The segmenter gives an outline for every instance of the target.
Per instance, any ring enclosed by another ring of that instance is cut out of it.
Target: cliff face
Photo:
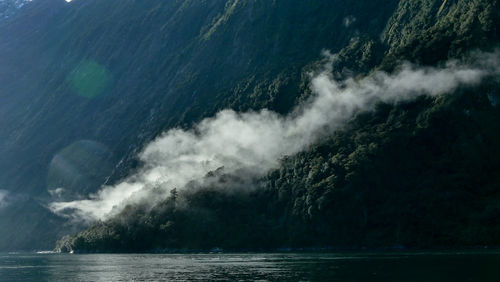
[[[0,239],[12,236],[12,216],[17,215],[22,222],[25,215],[32,212],[18,206],[44,206],[51,201],[83,199],[103,185],[115,183],[139,167],[137,154],[145,145],[167,129],[177,126],[186,128],[226,107],[241,111],[266,108],[285,114],[309,95],[307,72],[316,68],[324,48],[340,55],[336,68],[343,74],[368,74],[375,69],[392,70],[401,59],[432,66],[451,58],[461,58],[474,49],[492,49],[498,42],[498,7],[496,1],[344,1],[187,1],[77,0],[71,1],[32,1],[0,24],[0,154],[0,189],[8,191],[10,202],[0,210]],[[454,239],[459,244],[495,243],[491,221],[497,210],[493,203],[498,191],[494,166],[498,144],[494,126],[499,113],[486,97],[495,97],[497,90],[495,84],[462,91],[448,99],[425,99],[402,106],[382,108],[373,114],[356,118],[347,129],[305,152],[282,161],[282,167],[254,185],[265,187],[248,194],[228,195],[213,187],[179,194],[189,203],[188,208],[177,208],[168,200],[153,209],[132,206],[116,219],[100,224],[63,243],[74,249],[143,250],[161,247],[209,247],[213,246],[238,247],[326,244],[363,245],[412,244],[420,240],[429,245],[441,244],[458,229],[465,233]],[[51,223],[37,229],[46,235],[46,245],[68,231],[63,219],[46,211]],[[37,248],[35,236],[27,236],[14,245],[4,244],[0,249]],[[257,231],[270,240],[254,240],[246,235]],[[187,231],[201,224],[204,229],[194,235]],[[231,241],[222,234],[239,234]],[[33,216],[31,226],[44,219]],[[143,217],[155,219],[144,226]],[[461,115],[466,110],[471,114],[468,118]],[[444,230],[434,234],[428,229]]]

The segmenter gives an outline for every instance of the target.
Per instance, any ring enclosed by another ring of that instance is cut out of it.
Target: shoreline
[[[447,248],[443,247],[429,248],[340,248],[332,248],[328,247],[320,248],[286,248],[264,249],[226,249],[214,248],[209,250],[205,249],[185,249],[181,248],[171,249],[158,249],[150,251],[111,252],[107,251],[84,251],[62,252],[41,250],[35,251],[24,251],[2,252],[5,254],[118,254],[170,254],[174,255],[193,254],[207,255],[214,254],[308,254],[333,254],[337,253],[342,254],[381,254],[406,254],[410,255],[427,254],[458,254],[462,253],[466,254],[479,253],[496,253],[500,254],[500,246],[476,246],[472,247],[467,247]]]

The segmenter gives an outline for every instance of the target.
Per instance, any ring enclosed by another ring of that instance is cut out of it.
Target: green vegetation
[[[280,169],[270,172],[268,177],[246,185],[258,188],[245,192],[228,192],[223,184],[184,190],[151,209],[140,205],[129,206],[117,217],[97,224],[73,237],[66,238],[58,243],[76,251],[103,251],[108,252],[197,249],[206,250],[217,247],[229,250],[327,246],[345,248],[406,246],[416,248],[499,245],[500,229],[498,225],[500,165],[500,112],[494,102],[500,93],[497,84],[493,82],[474,89],[463,89],[450,96],[422,99],[393,107],[381,104],[376,112],[359,115],[343,130],[304,153],[284,158]],[[460,57],[473,48],[489,48],[496,45],[495,14],[499,12],[496,3],[484,1],[457,1],[441,8],[439,1],[401,1],[385,28],[382,45],[367,32],[355,38],[340,51],[340,65],[359,72],[366,72],[380,64],[383,69],[392,69],[398,60],[405,59],[425,64],[434,64],[453,57]]]
[[[252,184],[257,189],[247,192],[228,192],[224,184],[182,190],[177,197],[171,197],[151,210],[145,206],[130,206],[117,217],[95,225],[79,234],[60,242],[77,251],[125,252],[161,250],[172,251],[185,249],[206,250],[217,247],[229,250],[327,246],[345,248],[405,246],[415,248],[499,245],[498,202],[500,151],[498,147],[500,114],[497,108],[493,108],[488,99],[477,99],[477,91],[499,91],[494,85],[473,91],[466,91],[451,98],[435,101],[424,99],[395,108],[382,106],[376,114],[368,114],[358,117],[346,131],[338,133],[322,145],[290,158],[284,158],[281,169],[270,172],[267,178]]]
[[[498,2],[485,0],[352,1],[249,1],[170,1],[86,0],[66,5],[61,1],[38,1],[18,15],[25,21],[12,18],[0,24],[0,46],[5,52],[0,58],[0,97],[8,97],[0,109],[5,118],[0,119],[0,184],[4,187],[20,187],[19,192],[35,195],[41,202],[51,200],[46,191],[47,168],[55,153],[78,140],[89,139],[104,144],[122,158],[108,179],[109,183],[119,180],[138,167],[136,153],[148,142],[167,129],[177,126],[186,127],[227,107],[240,111],[266,107],[284,114],[309,95],[307,73],[321,64],[321,50],[326,49],[339,54],[337,65],[340,75],[366,75],[377,69],[392,71],[402,59],[431,66],[452,58],[461,58],[474,49],[490,50],[497,47],[500,27]],[[436,98],[425,98],[395,106],[380,105],[376,112],[357,116],[346,128],[300,154],[283,158],[281,167],[264,178],[245,184],[248,189],[226,189],[223,183],[179,189],[158,206],[134,205],[128,207],[116,217],[59,241],[57,248],[63,251],[149,251],[163,249],[228,249],[331,246],[338,247],[377,247],[398,246],[419,247],[499,245],[499,205],[500,113],[496,103],[499,92],[497,83],[491,82],[472,89],[461,89],[452,95]],[[71,94],[75,89],[67,79],[82,61],[99,63],[107,82],[92,86],[93,99]],[[71,189],[92,192],[97,190],[102,180],[93,181]],[[17,244],[18,248],[32,247],[32,236]],[[346,16],[356,19],[349,26],[343,24]],[[34,32],[29,23],[36,23],[39,31]],[[52,229],[52,237],[65,233]],[[0,242],[8,235],[0,230]]]

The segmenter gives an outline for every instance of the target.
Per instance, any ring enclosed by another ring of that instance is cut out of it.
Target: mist
[[[335,56],[325,53],[329,61],[319,73],[311,74],[310,87],[312,91],[311,97],[286,116],[265,109],[260,111],[239,113],[232,110],[222,110],[213,117],[205,119],[189,130],[172,129],[164,133],[146,146],[138,156],[143,165],[139,171],[113,186],[103,186],[98,193],[89,195],[88,199],[66,202],[55,202],[49,205],[54,212],[86,220],[106,219],[120,211],[126,204],[141,201],[148,201],[151,205],[164,199],[172,188],[182,189],[191,181],[202,181],[208,173],[222,167],[225,173],[230,174],[241,170],[250,171],[253,177],[262,177],[271,169],[279,167],[280,159],[288,155],[293,155],[309,147],[324,136],[341,129],[357,114],[374,110],[379,103],[394,104],[411,101],[422,95],[433,96],[449,94],[459,87],[477,85],[488,76],[497,76],[500,72],[499,62],[500,52],[476,53],[467,58],[467,62],[451,61],[439,67],[421,67],[404,62],[391,74],[379,71],[361,79],[349,78],[341,80],[334,80]]]
[[[2,208],[8,205],[7,204],[7,203],[6,199],[8,195],[8,191],[4,190],[0,190],[0,208]]]

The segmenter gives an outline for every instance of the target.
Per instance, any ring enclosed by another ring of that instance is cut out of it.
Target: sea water
[[[327,253],[278,253],[212,254],[61,254],[39,253],[20,253],[0,254],[0,281],[428,281],[485,281],[500,282],[500,251],[474,251],[456,252],[399,252]]]

